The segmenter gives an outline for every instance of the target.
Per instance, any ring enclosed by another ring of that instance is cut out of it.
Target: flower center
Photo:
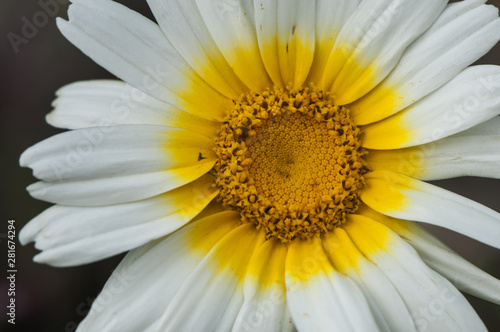
[[[357,191],[364,186],[363,174],[367,172],[367,167],[361,156],[367,153],[360,146],[360,131],[350,119],[348,108],[336,106],[330,96],[313,87],[298,89],[269,89],[261,94],[249,93],[236,101],[219,132],[216,142],[216,152],[219,158],[214,168],[222,202],[224,206],[240,211],[242,222],[252,222],[265,231],[268,238],[274,237],[286,242],[299,238],[306,239],[333,229],[345,221],[347,214],[356,212],[359,204]]]

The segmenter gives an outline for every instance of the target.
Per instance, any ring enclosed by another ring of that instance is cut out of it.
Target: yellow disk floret
[[[350,119],[348,108],[336,106],[330,96],[314,88],[304,88],[297,90],[276,88],[267,90],[261,94],[250,93],[241,97],[234,105],[219,132],[216,151],[219,158],[214,168],[223,205],[240,211],[242,222],[252,222],[265,231],[268,238],[274,237],[286,242],[299,238],[306,239],[332,229],[345,221],[347,214],[356,212],[359,202],[357,191],[365,185],[363,175],[368,170],[362,156],[366,153],[360,146],[360,131]]]

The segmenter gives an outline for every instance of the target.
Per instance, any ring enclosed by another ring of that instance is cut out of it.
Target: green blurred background
[[[24,18],[30,20],[42,10],[37,0],[3,0],[0,4],[0,19],[3,37],[0,51],[1,83],[0,95],[1,111],[1,166],[0,206],[2,267],[6,264],[6,240],[7,220],[16,219],[17,234],[30,219],[51,205],[31,198],[24,188],[35,181],[29,169],[21,169],[18,165],[19,154],[32,145],[61,131],[47,125],[43,117],[50,111],[54,93],[60,87],[73,81],[114,77],[94,63],[66,40],[57,30],[54,17],[49,19],[26,44],[20,44],[18,54],[14,51],[7,38],[9,31],[21,35]],[[16,293],[17,313],[15,326],[6,323],[5,307],[7,303],[7,284],[5,276],[6,268],[2,268],[1,289],[0,294],[1,304],[0,331],[74,331],[78,322],[82,320],[92,300],[98,293],[122,256],[116,257],[92,264],[73,268],[56,268],[33,263],[32,258],[37,252],[31,244],[26,247],[17,245],[17,285]],[[433,227],[432,231],[464,257],[496,277],[500,277],[500,251],[449,231]],[[500,212],[500,180],[472,178],[461,178],[436,182],[441,186],[482,203]],[[468,295],[470,301],[490,330],[495,331],[500,329],[500,307]],[[153,17],[145,1],[120,0],[120,2],[151,18]],[[498,45],[478,63],[500,64],[500,45]],[[59,5],[57,16],[66,17],[67,1],[55,0]],[[493,0],[488,2],[500,7],[500,0]]]

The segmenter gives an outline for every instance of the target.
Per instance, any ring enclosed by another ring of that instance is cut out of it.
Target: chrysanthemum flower
[[[58,19],[59,30],[79,49],[122,80],[77,82],[61,89],[47,120],[51,125],[72,130],[45,140],[24,152],[21,165],[31,167],[39,181],[28,188],[33,197],[56,204],[31,221],[20,233],[22,244],[34,241],[41,252],[34,261],[60,266],[84,264],[130,250],[109,280],[78,331],[438,331],[480,331],[486,328],[459,290],[500,304],[500,282],[464,260],[420,226],[418,222],[440,225],[500,249],[500,215],[491,209],[423,181],[463,176],[500,177],[500,68],[496,66],[470,66],[500,39],[500,20],[496,9],[480,0],[470,0],[449,4],[444,0],[149,0],[158,24],[110,0],[72,0],[68,21]]]

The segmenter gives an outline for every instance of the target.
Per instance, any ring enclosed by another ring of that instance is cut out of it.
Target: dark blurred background
[[[32,37],[20,44],[16,53],[7,38],[9,32],[20,35],[25,20],[33,21],[34,15],[43,24],[43,18],[39,13],[43,10],[38,1],[29,0],[2,0],[0,4],[0,21],[3,38],[0,50],[1,86],[0,92],[1,118],[1,160],[0,213],[1,223],[0,236],[2,276],[0,283],[1,314],[0,331],[73,331],[88,311],[90,303],[97,295],[122,256],[112,258],[96,263],[74,268],[56,268],[33,263],[32,258],[37,252],[31,244],[24,248],[17,244],[16,257],[17,272],[16,289],[16,326],[7,325],[5,311],[7,303],[7,285],[5,273],[7,220],[15,219],[17,234],[28,221],[50,205],[30,197],[25,188],[35,181],[29,169],[22,169],[17,165],[20,154],[31,145],[60,132],[46,124],[44,117],[50,110],[55,91],[62,86],[75,81],[114,77],[94,63],[66,40],[57,30],[54,17],[59,16],[66,18],[67,0],[42,0],[58,4],[57,13],[33,33]],[[500,277],[500,251],[449,231],[433,227],[432,231],[450,246],[467,259],[496,277]],[[441,186],[500,211],[500,180],[473,178],[460,178],[435,183]],[[500,324],[500,307],[471,296],[467,297],[491,331],[498,331]],[[151,18],[151,13],[145,1],[119,0],[124,4]],[[478,63],[500,65],[500,44]],[[500,7],[500,0],[493,0],[488,2]]]

